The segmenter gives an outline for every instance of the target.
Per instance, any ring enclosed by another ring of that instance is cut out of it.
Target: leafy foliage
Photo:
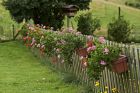
[[[7,0],[3,2],[3,4],[6,8],[7,9],[9,10],[14,19],[18,22],[22,22],[23,18],[24,19],[28,20],[32,18],[35,22],[37,24],[44,24],[46,26],[54,27],[54,29],[61,28],[61,27],[63,24],[64,15],[62,9],[63,6],[67,4],[74,4],[79,6],[81,8],[79,9],[84,9],[88,8],[89,2],[92,0],[58,0],[60,1],[56,0]]]
[[[81,14],[79,17],[78,23],[78,27],[77,30],[81,32],[83,34],[88,35],[92,35],[95,30],[101,26],[100,24],[100,20],[96,18],[93,19],[92,17],[92,13],[84,13],[86,14]]]
[[[119,42],[126,42],[128,40],[130,33],[130,32],[132,28],[128,22],[122,17],[120,19],[116,19],[110,23],[109,22],[108,29],[108,36],[109,40],[111,40]]]
[[[64,36],[63,35],[62,41],[64,41],[64,43],[60,45],[59,46],[60,50],[61,48],[61,53],[63,56],[65,61],[70,64],[73,62],[72,57],[73,54],[76,49],[80,47],[83,47],[85,43],[82,39],[81,41],[81,38],[76,35],[72,34],[68,34]]]
[[[101,73],[105,68],[106,67],[110,68],[112,64],[112,62],[118,58],[120,53],[120,49],[114,46],[108,46],[104,44],[101,44],[99,41],[101,40],[95,40],[94,43],[96,47],[96,49],[90,53],[90,57],[88,59],[89,63],[88,61],[88,74],[91,79],[94,79],[99,80],[100,76],[101,78]]]
[[[62,58],[63,58],[64,62],[69,63],[67,64],[71,64],[73,62],[72,58],[73,54],[77,48],[82,47],[83,47],[86,41],[87,40],[83,40],[83,37],[82,39],[81,34],[76,34],[80,32],[71,33],[61,32],[58,31],[54,32],[53,31],[48,29],[49,30],[45,30],[38,27],[34,25],[34,26],[27,24],[25,24],[21,30],[22,33],[21,33],[23,36],[23,40],[26,41],[31,41],[29,42],[28,42],[28,46],[32,47],[34,46],[40,49],[42,54],[46,53],[50,57],[54,55],[59,56]],[[27,39],[30,38],[30,40]],[[26,35],[23,34],[25,33]],[[27,33],[29,34],[26,34]]]

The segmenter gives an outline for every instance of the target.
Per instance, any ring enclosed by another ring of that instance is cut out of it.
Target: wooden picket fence
[[[114,88],[116,88],[119,92],[120,93],[140,93],[140,48],[139,48],[135,46],[131,46],[119,43],[112,42],[110,41],[106,41],[106,44],[110,46],[116,46],[121,48],[123,52],[123,54],[127,56],[128,60],[128,66],[129,70],[127,72],[120,74],[118,74],[106,68],[105,69],[102,73],[102,76],[99,81],[101,86],[100,89],[103,93],[106,89],[105,86],[108,86],[108,90],[107,88],[108,93],[113,93],[112,90]],[[98,93],[99,88],[95,87],[95,82],[97,81],[90,81],[87,74],[87,70],[81,63],[80,58],[75,52],[73,55],[73,64],[71,65],[69,65],[64,62],[63,63],[63,59],[59,58],[56,56],[55,55],[52,57],[48,57],[46,53],[44,56],[42,56],[40,55],[39,50],[38,50],[34,48],[31,49],[33,53],[42,59],[48,62],[48,60],[52,61],[51,59],[53,58],[53,61],[56,61],[55,63],[52,63],[56,69],[57,69],[70,73],[74,74],[81,82],[84,86],[88,86],[92,87],[92,88],[94,92],[92,93]]]

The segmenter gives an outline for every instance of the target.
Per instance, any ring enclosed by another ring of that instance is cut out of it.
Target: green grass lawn
[[[62,81],[62,77],[61,73],[58,73],[50,68],[48,65],[44,65],[44,64],[40,62],[40,60],[33,56],[33,54],[24,46],[21,43],[17,42],[10,42],[8,43],[0,43],[0,93],[81,93],[82,87],[77,85],[71,84],[67,84]]]

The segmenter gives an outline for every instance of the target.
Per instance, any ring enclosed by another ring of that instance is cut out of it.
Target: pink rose
[[[105,43],[105,38],[103,37],[99,37],[99,41],[101,44]]]
[[[109,49],[107,48],[105,48],[103,52],[106,54],[110,53],[109,52]]]
[[[92,47],[88,47],[87,50],[88,52],[93,51],[96,49],[96,46],[93,45]]]
[[[96,49],[96,46],[93,45],[91,48],[92,51]]]
[[[45,45],[42,45],[41,48],[44,49],[45,47]]]
[[[35,44],[36,42],[35,38],[32,38],[32,41],[31,46]]]
[[[106,65],[106,62],[102,60],[101,60],[100,64],[102,65]]]
[[[87,62],[83,62],[83,66],[86,67],[88,66]]]
[[[88,37],[87,35],[87,40],[90,41],[94,40],[93,39],[93,36],[89,35]]]

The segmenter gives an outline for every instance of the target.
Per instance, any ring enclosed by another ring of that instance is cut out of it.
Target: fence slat
[[[106,89],[105,88],[105,86],[109,86],[108,93],[112,93],[112,88],[117,88],[119,91],[119,93],[140,93],[140,48],[135,47],[131,47],[127,45],[119,43],[112,42],[107,40],[106,43],[106,45],[111,46],[115,46],[120,47],[123,52],[122,53],[126,55],[128,58],[128,71],[124,73],[118,74],[109,70],[110,69],[105,68],[101,74],[102,74],[102,76],[99,81],[101,86],[104,86],[100,89],[103,93]],[[51,64],[57,68],[55,69],[63,70],[61,71],[69,72],[73,74],[80,80],[82,85],[91,86],[93,88],[94,92],[94,93],[98,93],[98,89],[94,86],[94,83],[97,81],[92,81],[88,78],[87,69],[88,68],[83,68],[82,64],[81,64],[79,56],[75,53],[74,53],[72,57],[73,61],[73,63],[74,64],[70,65],[66,63],[62,63],[63,58],[58,59],[58,62],[54,65],[55,64]],[[39,50],[32,48],[34,49],[31,49],[32,52],[41,59],[46,59],[42,61],[44,61],[50,59],[50,58],[46,56],[42,57],[40,56],[39,51]],[[80,36],[81,40],[85,40],[86,39],[81,37],[83,36]],[[95,37],[92,39],[96,39]]]

